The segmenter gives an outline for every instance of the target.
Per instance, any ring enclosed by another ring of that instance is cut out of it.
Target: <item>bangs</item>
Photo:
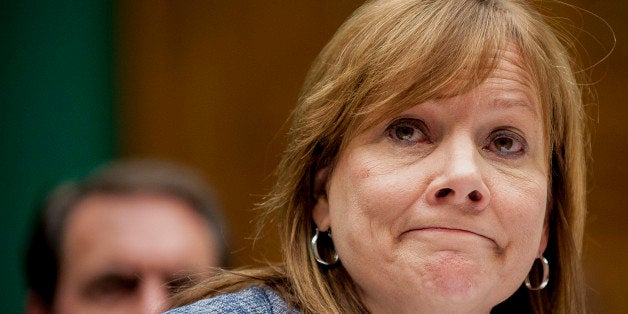
[[[363,31],[378,39],[372,45],[373,49],[367,51],[358,58],[368,61],[364,64],[363,74],[355,94],[364,96],[356,101],[352,124],[348,129],[354,135],[390,116],[431,99],[448,98],[463,94],[478,86],[492,73],[503,53],[516,37],[508,12],[500,8],[498,4],[492,1],[448,1],[443,5],[418,5],[413,3],[400,11],[398,5],[386,21],[376,23]],[[450,12],[458,12],[453,20]]]
[[[306,78],[297,108],[293,112],[294,118],[291,133],[295,141],[315,143],[312,152],[319,156],[316,164],[332,164],[337,152],[342,150],[356,135],[388,118],[429,100],[449,98],[466,93],[483,83],[493,72],[506,51],[517,50],[534,86],[538,87],[540,103],[543,109],[546,131],[550,130],[550,109],[553,105],[551,79],[555,63],[548,59],[542,52],[556,50],[558,46],[541,47],[545,35],[540,32],[546,26],[540,18],[529,16],[529,12],[508,1],[488,0],[445,0],[433,1],[390,0],[370,2],[361,7],[345,22],[318,56]]]

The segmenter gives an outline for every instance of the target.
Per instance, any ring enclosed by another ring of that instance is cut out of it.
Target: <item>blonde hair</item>
[[[316,59],[307,77],[297,105],[293,113],[288,145],[278,169],[278,181],[263,206],[268,217],[274,218],[279,226],[284,259],[283,265],[260,270],[224,274],[180,296],[179,303],[184,303],[219,292],[234,291],[251,284],[267,285],[279,292],[288,303],[306,313],[367,312],[342,264],[330,268],[317,265],[308,247],[313,231],[312,210],[315,203],[313,183],[317,170],[333,166],[338,153],[363,128],[380,119],[430,99],[453,96],[474,88],[489,75],[505,49],[511,45],[517,48],[540,94],[547,135],[550,195],[548,202],[549,242],[545,255],[552,265],[550,285],[540,292],[529,292],[523,288],[497,307],[507,312],[524,306],[537,313],[576,313],[585,309],[580,257],[586,212],[585,203],[585,134],[582,95],[573,70],[574,63],[558,34],[531,5],[521,0],[383,0],[366,2],[340,28]]]

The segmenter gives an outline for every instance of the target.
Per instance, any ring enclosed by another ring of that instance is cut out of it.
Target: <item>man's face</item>
[[[185,203],[172,197],[150,194],[108,195],[99,194],[90,196],[79,202],[68,218],[62,248],[59,276],[53,308],[55,313],[123,313],[155,313],[165,309],[171,290],[198,273],[207,272],[209,268],[218,265],[216,242],[208,228],[205,220]]]

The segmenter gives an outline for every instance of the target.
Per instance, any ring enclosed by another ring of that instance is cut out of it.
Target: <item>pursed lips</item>
[[[437,232],[455,234],[457,233],[474,235],[485,239],[490,241],[494,243],[494,245],[499,246],[496,241],[492,238],[483,234],[467,229],[454,227],[432,226],[425,226],[427,227],[422,227],[410,229],[402,233],[402,237],[403,236],[409,233],[416,232]]]

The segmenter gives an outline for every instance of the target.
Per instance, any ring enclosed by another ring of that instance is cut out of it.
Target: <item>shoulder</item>
[[[166,314],[199,313],[233,313],[246,314],[279,313],[300,313],[295,310],[289,310],[282,298],[269,288],[263,287],[252,286],[238,292],[219,295],[208,299],[204,299],[188,305],[170,310]]]

